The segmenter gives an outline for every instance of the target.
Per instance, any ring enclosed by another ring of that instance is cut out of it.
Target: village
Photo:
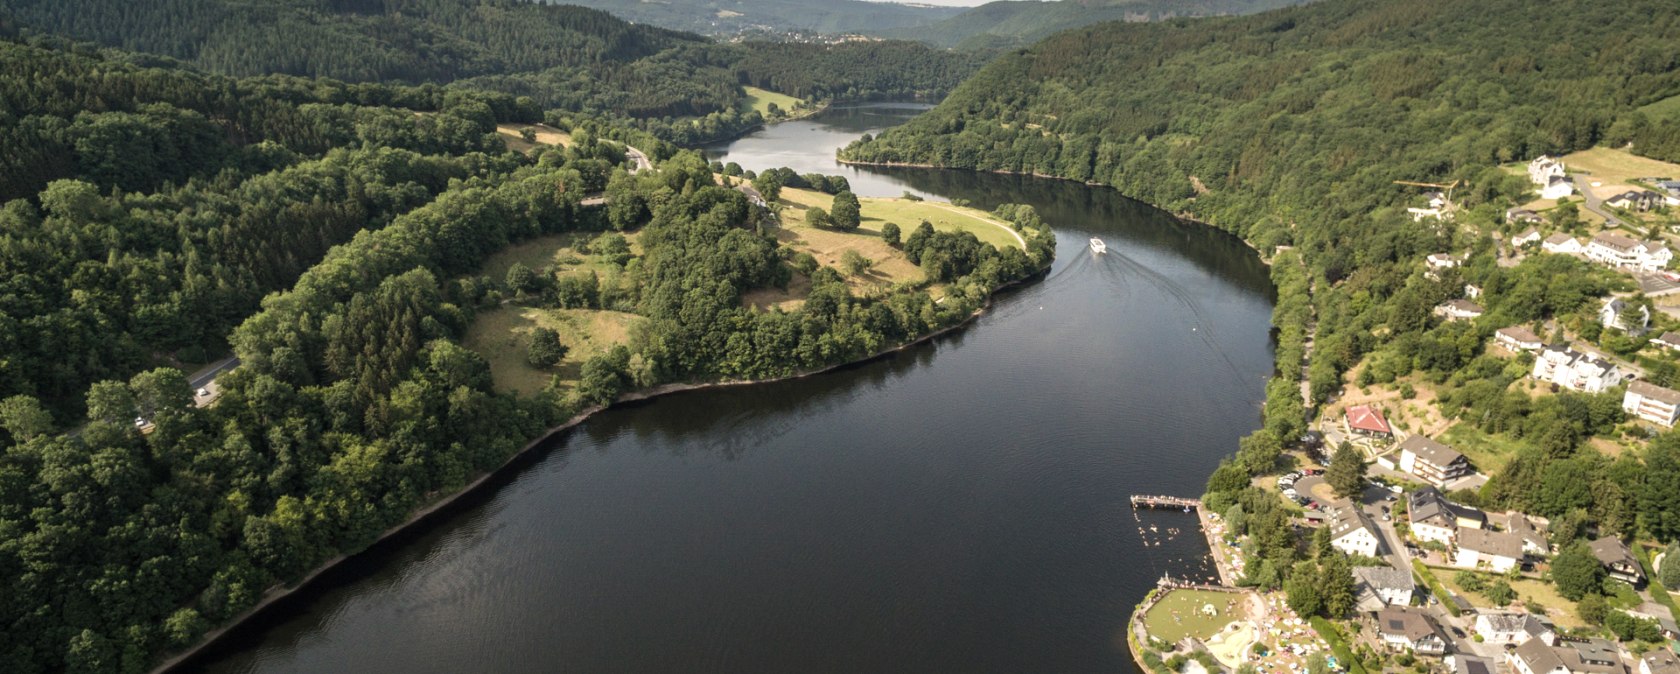
[[[1285,457],[1294,468],[1282,476],[1253,480],[1286,501],[1297,540],[1323,538],[1351,560],[1356,596],[1350,620],[1305,619],[1290,609],[1282,592],[1253,589],[1251,541],[1230,529],[1223,514],[1194,502],[1218,572],[1217,584],[1164,577],[1135,615],[1128,633],[1141,666],[1152,671],[1323,672],[1415,671],[1466,674],[1679,674],[1675,598],[1658,578],[1667,555],[1655,540],[1634,540],[1516,510],[1489,511],[1472,505],[1493,475],[1512,458],[1502,439],[1454,418],[1425,380],[1385,381],[1372,375],[1369,361],[1319,410],[1300,450]],[[1428,312],[1442,324],[1463,323],[1488,336],[1484,349],[1523,375],[1510,388],[1532,398],[1572,393],[1619,399],[1623,419],[1616,432],[1593,437],[1589,446],[1609,456],[1641,452],[1645,441],[1679,422],[1680,276],[1671,271],[1680,198],[1680,167],[1624,162],[1624,170],[1651,169],[1662,174],[1612,175],[1600,167],[1625,158],[1599,147],[1586,160],[1596,171],[1573,172],[1564,158],[1542,156],[1510,170],[1527,178],[1538,198],[1508,209],[1493,228],[1458,222],[1450,185],[1402,183],[1434,187],[1408,215],[1494,238],[1495,265],[1509,269],[1537,256],[1567,256],[1597,269],[1609,291],[1570,313],[1522,323],[1489,325],[1483,288],[1470,283]],[[1472,260],[1473,251],[1445,250],[1428,256],[1418,272],[1431,282],[1446,283]],[[1325,473],[1338,455],[1358,457],[1356,494],[1332,487]]]

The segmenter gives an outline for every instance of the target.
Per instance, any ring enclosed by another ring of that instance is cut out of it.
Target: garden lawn
[[[1520,609],[1524,603],[1532,601],[1546,607],[1548,617],[1561,627],[1568,628],[1585,626],[1584,622],[1575,614],[1575,604],[1562,597],[1550,583],[1530,578],[1524,578],[1509,582],[1519,599],[1509,608]],[[1494,608],[1493,604],[1483,594],[1465,591],[1454,583],[1454,577],[1460,569],[1445,567],[1430,567],[1436,579],[1478,608]]]
[[[1642,157],[1623,150],[1600,147],[1596,147],[1566,155],[1562,158],[1570,172],[1580,171],[1590,174],[1592,180],[1601,182],[1605,185],[1624,184],[1634,179],[1646,177],[1680,177],[1680,165]]]
[[[541,391],[555,374],[560,377],[563,387],[573,386],[580,377],[582,364],[591,357],[604,352],[616,344],[625,344],[634,325],[647,319],[633,314],[612,311],[579,309],[542,309],[509,304],[493,310],[480,311],[470,327],[464,342],[466,347],[484,356],[489,363],[494,384],[498,390],[527,396]],[[569,349],[563,360],[552,370],[542,370],[532,367],[525,361],[530,332],[538,326],[557,330],[561,343]]]
[[[1145,625],[1151,637],[1174,643],[1188,636],[1206,640],[1232,622],[1246,617],[1245,598],[1243,594],[1196,590],[1177,589],[1171,591],[1144,615]],[[1218,610],[1212,615],[1202,613],[1202,607],[1212,604]]]

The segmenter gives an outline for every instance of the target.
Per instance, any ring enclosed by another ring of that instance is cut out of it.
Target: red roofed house
[[[1345,412],[1345,422],[1349,433],[1357,433],[1362,435],[1392,437],[1392,430],[1388,422],[1378,410],[1368,405],[1360,405],[1347,408]]]

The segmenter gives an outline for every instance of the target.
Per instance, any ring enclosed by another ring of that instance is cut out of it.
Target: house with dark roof
[[[1400,651],[1410,650],[1420,655],[1440,656],[1446,653],[1447,641],[1431,616],[1425,611],[1408,607],[1390,606],[1376,613],[1376,624],[1379,637],[1391,650]]]
[[[1378,566],[1355,567],[1353,571],[1359,591],[1361,608],[1368,606],[1370,611],[1380,610],[1384,606],[1408,606],[1415,595],[1415,584],[1410,571],[1384,565]]]
[[[1561,653],[1563,649],[1555,647],[1540,639],[1530,639],[1518,645],[1515,650],[1508,652],[1508,660],[1514,670],[1519,674],[1574,674],[1565,663]]]
[[[1665,331],[1659,336],[1651,340],[1651,343],[1660,347],[1672,350],[1680,350],[1680,334],[1672,331]]]
[[[1457,533],[1457,551],[1453,558],[1453,565],[1460,568],[1489,570],[1498,573],[1505,573],[1519,565],[1524,557],[1522,540],[1512,533],[1461,527]]]
[[[1511,511],[1504,514],[1501,523],[1506,531],[1518,537],[1522,542],[1523,553],[1529,557],[1538,558],[1550,556],[1549,523],[1546,519],[1531,517],[1521,512]]]
[[[1433,541],[1449,546],[1453,545],[1460,530],[1465,528],[1476,529],[1484,528],[1487,522],[1486,515],[1479,510],[1450,502],[1435,487],[1425,487],[1408,493],[1407,511],[1408,523],[1413,536],[1421,541]]]
[[[1448,658],[1451,662],[1453,674],[1496,674],[1495,663],[1493,659],[1462,653],[1452,655]]]
[[[1591,542],[1589,546],[1592,552],[1612,578],[1637,586],[1641,585],[1645,580],[1642,568],[1629,547],[1617,537],[1607,536]]]
[[[1604,200],[1605,204],[1613,208],[1644,212],[1663,205],[1664,201],[1663,196],[1653,191],[1647,190],[1630,190],[1610,197]]]
[[[1674,652],[1666,648],[1659,648],[1643,655],[1640,659],[1638,667],[1638,674],[1680,674],[1680,658],[1677,658]]]
[[[1642,304],[1631,305],[1620,298],[1610,298],[1602,305],[1599,314],[1599,320],[1604,327],[1618,329],[1634,336],[1643,335],[1648,328],[1651,314],[1649,308]]]
[[[1356,507],[1343,507],[1335,510],[1328,525],[1331,531],[1331,546],[1349,555],[1377,556],[1380,548],[1380,539],[1376,526],[1364,512]]]
[[[1357,434],[1372,437],[1392,437],[1392,428],[1378,409],[1368,405],[1359,405],[1346,408],[1344,415],[1344,422],[1350,434]]]
[[[1564,639],[1560,638],[1556,647],[1563,662],[1575,674],[1628,674],[1620,658],[1621,649],[1615,642],[1601,638],[1575,639]]]
[[[1414,434],[1401,443],[1396,450],[1398,454],[1396,464],[1397,470],[1413,475],[1437,487],[1442,487],[1447,483],[1470,474],[1471,467],[1466,457],[1450,447],[1420,434]]]
[[[1680,416],[1680,392],[1641,380],[1637,380],[1630,383],[1625,391],[1622,406],[1625,412],[1640,419],[1666,427],[1673,427]]]

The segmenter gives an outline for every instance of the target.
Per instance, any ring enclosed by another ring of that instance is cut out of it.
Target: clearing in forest
[[[570,135],[553,127],[542,124],[507,123],[497,125],[497,132],[508,146],[509,150],[522,153],[530,151],[539,146],[555,146],[568,147],[571,143]],[[522,132],[529,128],[534,134],[535,143],[525,140]]]
[[[482,355],[488,360],[495,386],[499,390],[525,395],[535,394],[547,386],[552,376],[558,375],[565,385],[572,386],[579,380],[582,364],[590,358],[606,351],[616,344],[626,343],[633,327],[647,319],[634,314],[604,310],[578,309],[543,309],[509,304],[498,308],[479,312],[467,333],[464,346]],[[554,329],[569,352],[555,368],[545,370],[533,367],[525,361],[531,332],[538,327]]]

